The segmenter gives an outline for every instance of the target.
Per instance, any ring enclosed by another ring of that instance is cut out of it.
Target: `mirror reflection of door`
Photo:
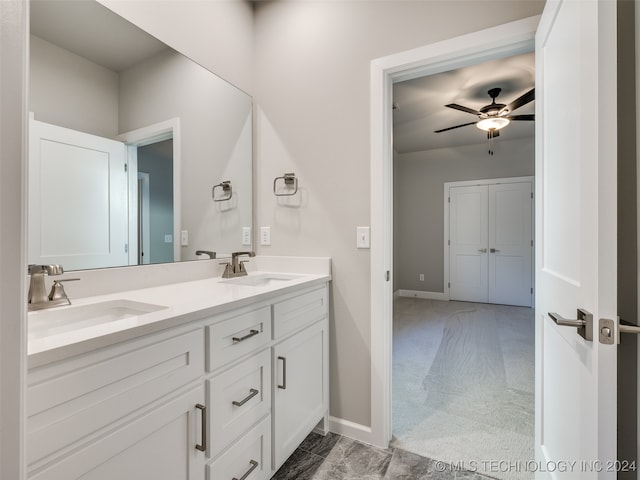
[[[165,263],[173,261],[174,243],[173,233],[174,229],[173,192],[173,140],[170,139],[137,147],[138,190],[138,226],[139,264]]]
[[[138,241],[138,264],[149,264],[149,253],[145,257],[145,253],[150,251],[149,243],[150,239],[149,234],[149,174],[138,171],[138,183],[137,223]]]

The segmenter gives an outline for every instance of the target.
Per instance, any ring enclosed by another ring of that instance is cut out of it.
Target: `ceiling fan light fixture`
[[[499,130],[507,126],[510,122],[509,118],[501,117],[491,117],[482,119],[476,123],[477,128],[486,131],[495,130]]]

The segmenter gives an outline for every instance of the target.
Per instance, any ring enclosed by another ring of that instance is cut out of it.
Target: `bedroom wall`
[[[397,275],[394,291],[401,289],[440,293],[444,291],[444,182],[508,177],[529,176],[534,174],[534,139],[506,140],[506,135],[494,142],[494,156],[487,155],[487,143],[455,148],[437,149],[405,154],[397,154],[394,163],[394,269]],[[424,274],[424,281],[419,281],[419,274]]]

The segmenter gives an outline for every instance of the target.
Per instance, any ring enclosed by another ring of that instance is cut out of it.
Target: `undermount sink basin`
[[[164,306],[127,300],[113,300],[98,303],[29,312],[28,317],[28,330],[30,338],[39,338],[68,332],[84,328],[95,326],[142,315],[168,308]]]
[[[229,284],[262,287],[280,285],[288,281],[300,278],[302,275],[280,274],[270,273],[268,274],[261,274],[251,275],[229,279],[222,281]]]

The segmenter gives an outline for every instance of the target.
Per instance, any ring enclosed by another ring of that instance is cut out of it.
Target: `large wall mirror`
[[[30,122],[29,133],[29,264],[61,264],[67,270],[76,270],[215,258],[251,248],[252,204],[252,100],[248,95],[93,0],[32,0],[29,97]]]

